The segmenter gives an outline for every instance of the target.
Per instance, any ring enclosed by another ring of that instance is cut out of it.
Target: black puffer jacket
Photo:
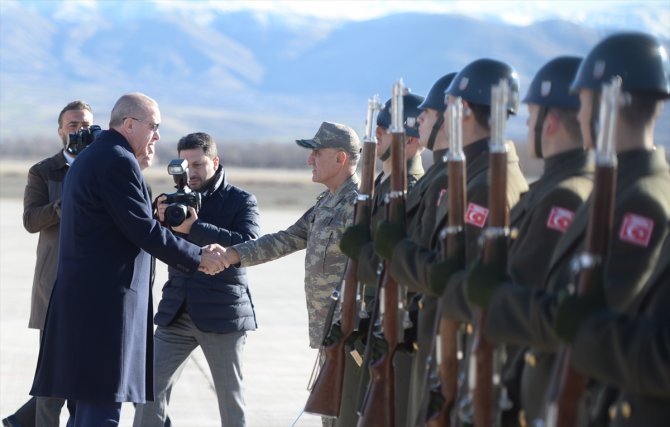
[[[167,326],[184,310],[189,314],[198,329],[205,332],[228,333],[238,331],[256,330],[257,325],[245,268],[229,268],[213,276],[198,272],[190,276],[169,267],[169,278],[163,288],[163,294],[154,320],[157,325]],[[226,247],[259,237],[259,212],[255,196],[227,183],[224,171],[220,166],[207,191],[203,192],[202,205],[196,221],[192,226],[189,235],[182,237],[199,246],[217,243]]]

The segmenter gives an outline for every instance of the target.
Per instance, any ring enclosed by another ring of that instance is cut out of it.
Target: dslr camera
[[[168,174],[172,175],[176,185],[177,191],[173,193],[165,194],[167,197],[166,202],[168,205],[165,211],[165,222],[171,226],[179,226],[189,216],[188,207],[191,206],[198,212],[201,206],[201,194],[193,191],[187,186],[188,178],[188,164],[187,160],[177,159],[171,161],[168,166]]]
[[[67,152],[73,155],[77,155],[85,148],[93,142],[102,131],[101,127],[97,125],[92,125],[87,128],[81,128],[77,133],[69,134],[68,142],[65,148]]]

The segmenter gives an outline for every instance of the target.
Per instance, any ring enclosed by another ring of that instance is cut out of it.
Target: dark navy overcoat
[[[52,396],[70,399],[124,402],[142,402],[153,399],[152,303],[150,285],[151,255],[187,273],[196,273],[200,258],[200,248],[174,235],[152,218],[151,200],[138,163],[129,144],[122,135],[114,130],[103,131],[97,140],[81,153],[67,174],[63,190],[59,261],[57,276],[50,302],[31,395]]]

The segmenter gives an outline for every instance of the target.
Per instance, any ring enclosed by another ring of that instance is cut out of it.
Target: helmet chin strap
[[[384,152],[383,152],[379,158],[382,162],[383,162],[389,159],[391,154],[391,147],[390,144]]]
[[[443,125],[444,121],[444,115],[442,114],[438,111],[438,116],[436,121],[432,128],[427,144],[427,149],[431,151],[433,151],[433,150],[435,143],[437,134],[441,126]]]
[[[542,131],[544,122],[548,114],[549,108],[545,106],[541,106],[538,115],[534,128],[535,143],[534,146],[535,150],[535,154],[539,159],[543,159],[542,144]]]

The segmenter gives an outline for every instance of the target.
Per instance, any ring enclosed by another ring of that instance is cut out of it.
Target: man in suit
[[[118,426],[122,402],[142,402],[153,397],[153,356],[151,316],[152,307],[150,283],[152,255],[185,273],[192,274],[199,270],[216,275],[223,267],[220,245],[209,245],[201,248],[175,236],[152,217],[151,200],[138,163],[139,158],[152,158],[159,137],[160,112],[156,101],[140,93],[122,95],[112,110],[109,130],[101,133],[94,143],[81,153],[80,160],[71,167],[64,183],[58,270],[47,314],[31,395],[43,397],[60,397],[76,403],[76,412],[68,404],[71,414],[68,426]]]
[[[30,233],[39,233],[36,258],[36,263],[32,290],[29,328],[38,329],[41,337],[50,296],[56,274],[58,255],[58,247],[61,206],[61,197],[64,178],[70,166],[85,145],[76,143],[85,135],[90,135],[88,130],[93,121],[93,115],[91,107],[80,99],[69,103],[62,109],[58,117],[58,127],[57,132],[62,142],[62,149],[52,156],[32,166],[28,173],[28,179],[24,194],[24,207],[23,218],[24,228]],[[66,401],[58,398],[37,398],[33,397],[13,414],[2,420],[4,427],[58,426],[60,411]]]

